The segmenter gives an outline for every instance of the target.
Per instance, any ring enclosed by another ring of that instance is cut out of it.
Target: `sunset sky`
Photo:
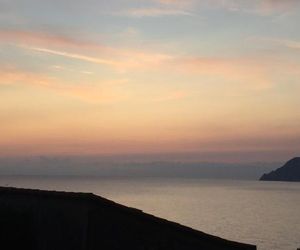
[[[280,159],[300,153],[300,0],[109,0],[0,0],[0,156],[55,154],[61,155],[92,154],[128,154],[191,153],[197,155],[206,152],[243,154],[247,152],[267,152],[264,160]]]

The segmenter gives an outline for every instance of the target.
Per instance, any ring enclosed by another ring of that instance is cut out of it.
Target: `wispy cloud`
[[[27,49],[29,49],[35,51],[41,52],[49,54],[61,56],[73,59],[76,59],[92,63],[108,65],[117,66],[117,64],[115,61],[102,59],[88,56],[77,54],[60,51],[53,50],[44,48],[31,47],[27,47]]]
[[[126,9],[113,13],[113,14],[121,16],[126,16],[135,18],[150,17],[176,16],[192,16],[195,14],[193,13],[194,7],[193,9],[195,0],[149,0],[148,3],[147,7],[133,8]]]
[[[268,15],[276,13],[280,14],[293,11],[295,8],[300,6],[300,0],[254,0],[250,1],[240,0],[205,0],[201,1],[191,0],[185,0],[181,1],[177,0],[153,0],[157,3],[167,6],[172,7],[176,7],[183,10],[190,11],[198,9],[198,10],[205,9],[225,9],[229,11],[243,12],[248,13],[263,15]]]
[[[53,86],[52,82],[54,80],[49,77],[38,74],[36,74],[19,70],[16,69],[12,67],[7,67],[2,65],[1,67],[0,74],[0,83],[1,85],[22,84],[38,86],[45,87],[49,87]]]
[[[252,37],[247,39],[247,40],[258,44],[267,45],[270,47],[270,46],[274,46],[274,45],[296,50],[300,49],[300,41],[290,40],[291,39],[278,38],[260,37]]]
[[[244,87],[245,89],[262,90],[267,90],[272,88],[278,82],[277,78],[282,76],[284,71],[285,77],[294,77],[300,73],[300,68],[297,63],[287,61],[272,57],[266,58],[260,57],[246,58],[248,57],[236,58],[227,58],[191,57],[186,57],[184,58],[178,58],[175,63],[178,71],[183,73],[209,77],[215,80],[214,82],[224,82],[233,84],[237,84]]]
[[[102,45],[97,43],[79,39],[75,39],[65,35],[55,35],[46,33],[22,31],[22,30],[6,31],[0,30],[0,38],[2,42],[10,42],[21,48],[41,53],[54,55],[96,64],[112,67],[120,71],[126,71],[133,68],[146,68],[150,66],[158,65],[163,62],[170,59],[170,55],[153,51],[117,48]]]
[[[298,41],[291,40],[285,39],[268,39],[268,41],[272,43],[272,42],[280,45],[290,49],[294,49],[299,50],[300,48],[300,42]]]
[[[83,49],[84,48],[103,49],[107,49],[106,47],[98,43],[82,40],[84,39],[77,39],[67,35],[61,34],[55,34],[47,32],[32,31],[12,29],[13,30],[5,29],[0,30],[0,38],[2,42],[16,42],[19,44],[23,44],[48,45],[59,47],[64,47],[79,48]]]
[[[227,0],[223,1],[217,0],[221,5],[229,10],[234,11],[240,11],[254,14],[263,15],[280,14],[289,12],[294,11],[295,7],[300,6],[300,1],[296,0],[256,0],[252,1],[234,0]]]
[[[284,11],[284,12],[293,10],[295,7],[300,6],[300,1],[298,0],[260,0],[258,4],[258,10],[266,14],[276,12],[280,12]]]
[[[123,83],[127,82],[127,79],[109,80],[101,81],[97,84],[86,84],[78,85],[69,84],[60,79],[53,77],[40,73],[35,73],[17,69],[12,67],[6,67],[4,65],[0,71],[0,85],[20,85],[37,87],[46,90],[52,91],[58,94],[78,99],[86,102],[95,103],[110,103],[117,102],[127,97],[121,87]],[[89,72],[82,72],[85,73],[91,73]]]
[[[23,48],[34,51],[53,55],[65,57],[67,58],[79,60],[90,63],[110,66],[114,68],[119,71],[126,71],[132,69],[146,69],[164,62],[170,60],[173,56],[156,53],[158,54],[153,53],[153,54],[149,53],[132,51],[123,51],[115,58],[110,60],[106,59],[103,59],[99,57],[93,57],[81,54],[73,53],[62,51],[54,50],[45,48],[29,47],[23,47]]]
[[[182,9],[188,9],[192,10],[192,7],[196,5],[197,1],[195,0],[153,0],[153,2],[163,5],[168,6],[170,6]]]
[[[281,41],[283,42],[283,44],[289,48],[294,49],[300,49],[300,42],[298,41],[286,40]]]
[[[145,17],[151,17],[170,16],[189,16],[193,15],[191,12],[183,10],[177,9],[156,8],[139,8],[137,9],[130,9],[117,12],[116,15],[132,17],[138,18]]]

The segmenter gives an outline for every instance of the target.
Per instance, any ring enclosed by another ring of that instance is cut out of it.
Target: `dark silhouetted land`
[[[299,182],[300,180],[300,157],[295,157],[287,162],[285,165],[267,174],[264,174],[260,179],[260,180],[265,181],[282,181]]]
[[[139,250],[146,249],[157,250],[179,249],[216,250],[255,250],[255,246],[226,240],[200,232],[176,223],[152,216],[141,211],[118,204],[90,193],[74,193],[34,190],[0,187],[0,231],[1,249],[60,250],[112,250],[123,249]]]

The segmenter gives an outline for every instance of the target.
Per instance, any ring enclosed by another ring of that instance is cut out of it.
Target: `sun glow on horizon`
[[[108,3],[93,0],[49,2],[33,0],[25,2],[0,0],[0,109],[1,123],[0,156],[11,155],[54,154],[78,154],[82,153],[103,154],[136,153],[228,151],[279,151],[294,153],[300,150],[300,56],[300,33],[297,25],[300,20],[300,4],[296,1],[272,1],[268,0],[242,1],[170,1],[160,0],[138,1],[115,1]]]

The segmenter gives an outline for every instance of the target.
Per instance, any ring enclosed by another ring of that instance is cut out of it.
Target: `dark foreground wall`
[[[139,210],[126,207],[92,194],[86,193],[72,193],[21,189],[0,187],[0,249],[21,250],[27,249],[34,250],[114,250],[120,249],[141,250],[175,250],[179,249],[200,250],[255,250],[255,246],[229,241],[194,230],[175,223],[146,214]]]

